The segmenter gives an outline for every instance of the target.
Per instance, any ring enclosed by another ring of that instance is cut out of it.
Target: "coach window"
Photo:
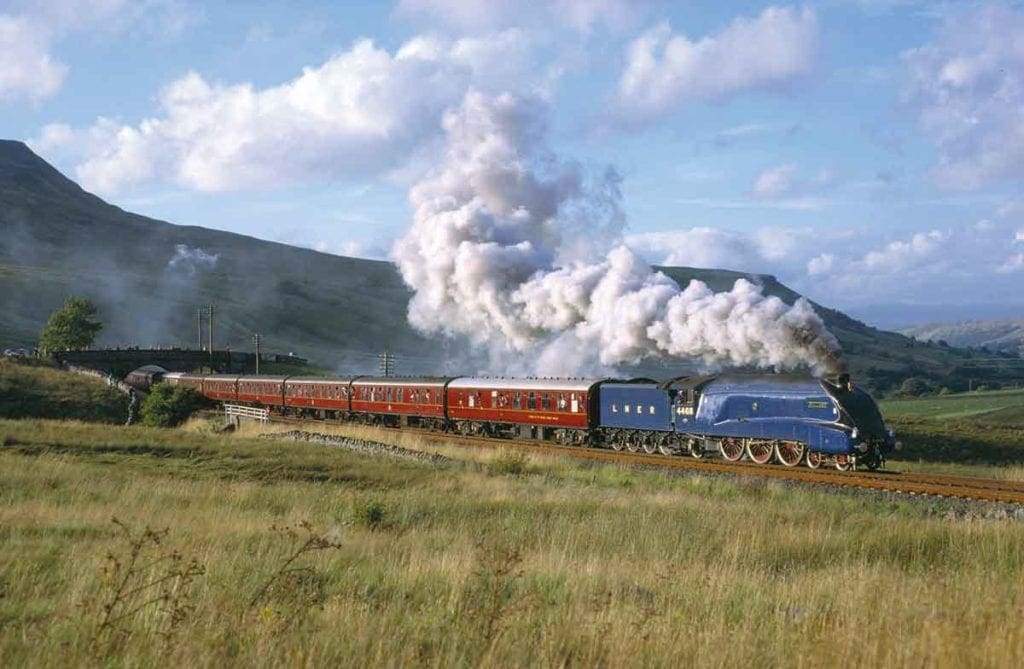
[[[390,403],[393,399],[393,389],[389,387],[386,391],[386,401]]]
[[[425,402],[429,404],[431,400],[431,393],[429,389],[428,388],[425,392]]]
[[[551,395],[548,393],[544,393],[542,396],[542,410],[547,411],[551,411]]]
[[[567,407],[567,402],[566,397],[564,393],[558,393],[557,400],[557,409],[560,411],[566,411]]]
[[[519,410],[522,409],[522,398],[521,393],[517,391],[513,396],[513,409]]]
[[[536,410],[536,396],[534,392],[529,392],[527,399],[527,409],[532,410]]]

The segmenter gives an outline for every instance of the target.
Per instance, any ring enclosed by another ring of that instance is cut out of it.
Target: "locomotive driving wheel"
[[[771,460],[774,453],[774,449],[771,442],[763,440],[749,440],[746,449],[749,458],[754,462],[761,465],[768,464]]]
[[[734,462],[739,461],[742,457],[744,453],[744,446],[741,440],[733,438],[724,438],[719,443],[719,449],[723,458],[729,461]]]
[[[820,452],[808,451],[806,458],[806,463],[809,468],[814,469],[818,469],[824,462],[824,457]]]
[[[784,441],[777,443],[775,450],[776,459],[785,466],[792,467],[799,465],[804,456],[805,450],[805,445],[799,442],[794,442]]]
[[[690,439],[688,445],[688,452],[691,457],[695,459],[702,459],[708,451],[706,448],[709,444],[706,440],[696,439]]]
[[[845,472],[850,470],[852,466],[852,460],[850,456],[845,454],[836,455],[835,462],[835,466],[837,470]]]

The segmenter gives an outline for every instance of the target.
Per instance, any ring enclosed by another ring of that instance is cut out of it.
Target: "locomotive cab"
[[[836,403],[840,411],[840,422],[850,429],[850,439],[856,450],[862,453],[860,457],[879,467],[884,461],[884,456],[895,448],[895,436],[893,431],[887,428],[877,403],[866,391],[854,385],[848,374],[841,374],[834,383],[822,379],[822,386]]]

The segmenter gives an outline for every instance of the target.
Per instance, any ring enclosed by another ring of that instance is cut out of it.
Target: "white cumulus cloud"
[[[191,11],[178,0],[147,0],[143,2],[127,0],[9,0],[0,4],[0,103],[22,100],[37,103],[58,93],[67,78],[69,66],[59,61],[51,52],[55,43],[77,32],[94,29],[114,34],[139,28],[151,35],[164,36],[182,31],[191,22]]]
[[[694,100],[719,100],[746,90],[778,88],[812,72],[818,53],[819,29],[815,14],[811,9],[773,6],[765,9],[755,18],[738,17],[717,33],[695,40],[673,31],[667,23],[662,23],[639,37],[628,46],[626,67],[618,79],[617,108],[626,120],[643,121],[667,114]]]
[[[36,102],[52,96],[62,87],[68,68],[54,59],[48,52],[51,35],[47,29],[25,18],[0,14],[0,102],[22,99]]]
[[[429,19],[450,28],[468,31],[491,30],[514,26],[550,24],[575,30],[584,33],[589,33],[599,26],[612,30],[619,30],[632,25],[643,11],[646,3],[639,0],[550,0],[525,3],[518,0],[400,0],[395,12],[400,17]]]
[[[499,86],[524,79],[523,70],[530,71],[528,35],[513,29],[501,33],[452,41],[428,37],[413,38],[392,54],[367,39],[281,85],[260,89],[248,83],[220,84],[193,72],[171,83],[159,95],[160,114],[134,125],[120,125],[109,119],[100,119],[90,128],[70,134],[61,126],[49,126],[32,145],[57,152],[60,140],[83,153],[75,172],[84,187],[107,195],[148,180],[162,180],[205,191],[275,188],[300,180],[323,180],[355,174],[379,174],[401,167],[439,133],[438,124],[442,110],[458,101],[470,85]]]
[[[936,183],[945,188],[955,190],[973,189],[1005,179],[1016,180],[1024,179],[1024,48],[1021,38],[1024,33],[1024,12],[1003,6],[986,6],[949,19],[940,33],[931,43],[907,52],[903,56],[909,77],[905,100],[917,109],[921,126],[934,140],[938,153],[938,161],[932,173]]]

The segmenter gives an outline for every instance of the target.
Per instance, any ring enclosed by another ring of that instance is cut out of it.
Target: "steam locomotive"
[[[184,373],[145,374],[145,381],[188,387],[212,401],[262,407],[281,414],[393,427],[417,428],[480,436],[552,441],[569,445],[702,458],[716,454],[727,460],[817,468],[827,464],[842,471],[862,467],[877,469],[896,445],[894,432],[886,427],[875,400],[843,374],[833,381],[801,376],[774,375],[732,375],[684,376],[660,382],[649,379],[440,377],[328,377],[201,375]]]

